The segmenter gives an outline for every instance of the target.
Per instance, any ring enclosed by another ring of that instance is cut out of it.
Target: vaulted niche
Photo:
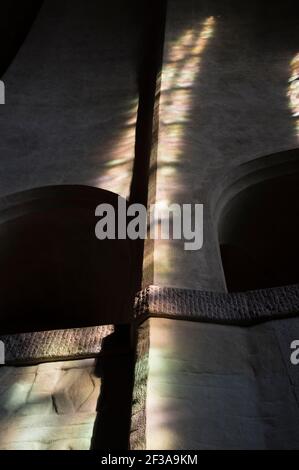
[[[219,240],[223,265],[228,291],[244,291],[291,284],[299,282],[299,238],[299,168],[289,174],[276,174],[271,177],[265,174],[265,179],[251,184],[232,197],[222,212],[219,225]]]
[[[76,328],[109,324],[121,325],[130,323],[132,296],[132,252],[130,240],[97,240],[95,233],[95,227],[98,220],[94,215],[98,204],[109,204],[113,206],[117,215],[118,195],[95,188],[80,186],[58,186],[29,191],[13,195],[0,201],[0,306],[1,316],[0,333],[28,332],[53,329]]]

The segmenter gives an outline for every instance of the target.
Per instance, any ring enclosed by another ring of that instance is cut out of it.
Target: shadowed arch
[[[96,207],[102,203],[108,203],[117,208],[118,198],[116,194],[96,188],[81,186],[54,186],[23,192],[1,199],[0,206],[0,289],[1,333],[25,332],[109,324],[124,324],[130,321],[133,291],[132,286],[132,246],[129,240],[111,240],[99,241],[95,235],[95,227],[97,220],[95,216]]]
[[[293,284],[299,282],[299,256],[298,241],[299,219],[299,151],[295,149],[255,160],[236,168],[223,178],[220,186],[222,190],[218,195],[214,209],[214,216],[216,221],[223,266],[228,291],[244,291]]]

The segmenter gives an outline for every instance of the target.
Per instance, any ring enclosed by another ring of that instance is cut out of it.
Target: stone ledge
[[[192,290],[154,286],[150,286],[138,294],[135,303],[135,317],[137,321],[141,322],[150,317],[169,318],[196,321],[221,323],[225,324],[246,325],[252,324],[263,321],[294,316],[297,316],[299,312],[299,284],[289,286],[265,289],[261,290],[237,293],[220,293]]]
[[[35,364],[45,362],[53,362],[72,359],[81,359],[95,357],[101,353],[104,339],[115,331],[112,325],[77,329],[57,330],[49,331],[0,336],[0,340],[5,344],[5,361],[6,365],[22,365]]]

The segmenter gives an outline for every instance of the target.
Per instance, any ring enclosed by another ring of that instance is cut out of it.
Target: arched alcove
[[[128,240],[109,240],[99,241],[95,234],[96,219],[95,214],[96,207],[103,203],[112,205],[117,211],[118,195],[99,189],[81,186],[58,186],[39,189],[16,194],[0,200],[0,289],[1,333],[26,332],[44,330],[70,328],[107,324],[122,324],[130,322],[130,310],[132,298],[132,258],[131,245]]]
[[[28,0],[25,2],[20,2],[16,0],[1,1],[0,33],[0,76],[2,76],[18,51],[26,37],[40,9],[43,2],[42,0]]]
[[[218,220],[218,233],[222,262],[228,291],[245,291],[294,284],[299,282],[299,248],[298,244],[299,222],[299,166],[298,151],[294,150],[256,160],[232,172],[230,183],[223,192],[223,199]]]

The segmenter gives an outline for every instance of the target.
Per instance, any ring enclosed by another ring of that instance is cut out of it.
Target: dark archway
[[[1,1],[0,33],[0,76],[1,78],[22,45],[42,5],[43,1],[41,0],[28,0],[25,2],[21,2],[17,0]]]
[[[263,158],[265,164],[261,169],[259,160],[248,166],[249,172],[237,178],[230,188],[228,200],[222,210],[218,225],[219,241],[224,272],[228,291],[245,291],[294,284],[299,282],[299,248],[298,244],[299,222],[299,159],[292,159],[292,165],[288,160],[289,156],[296,156],[294,152],[285,152],[285,164],[282,159],[283,154],[279,154],[280,163],[277,162],[277,156]]]
[[[11,196],[0,201],[0,287],[1,333],[27,332],[45,330],[83,327],[107,324],[125,324],[130,323],[133,292],[132,283],[132,246],[128,240],[111,240],[99,241],[95,234],[96,219],[95,214],[96,207],[102,203],[108,203],[115,207],[117,214],[118,195],[95,188],[80,186],[58,186],[29,191]]]

